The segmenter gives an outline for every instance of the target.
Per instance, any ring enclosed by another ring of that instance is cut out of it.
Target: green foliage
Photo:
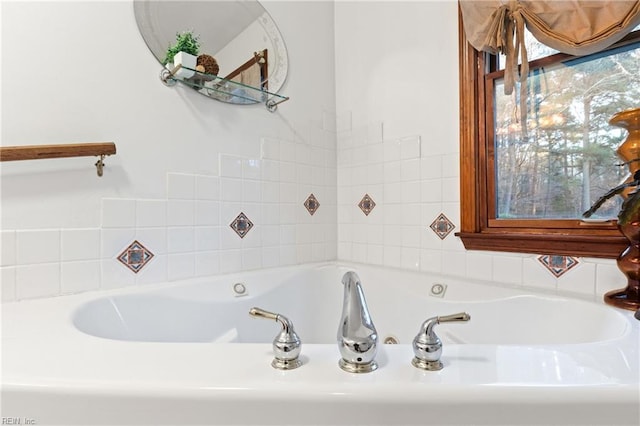
[[[176,33],[176,43],[173,45],[168,47],[165,59],[164,58],[163,65],[174,61],[173,60],[174,56],[181,51],[196,56],[199,54],[200,44],[199,40],[199,36],[194,35],[192,31],[184,31],[180,33]]]

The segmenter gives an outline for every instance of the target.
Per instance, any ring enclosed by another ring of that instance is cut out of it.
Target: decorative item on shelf
[[[197,57],[196,70],[199,72],[217,76],[219,71],[219,66],[215,58],[207,54],[201,54]]]
[[[196,86],[194,88],[197,90],[205,87],[205,83],[216,80],[219,70],[219,66],[215,58],[210,55],[206,54],[200,54],[197,58],[195,69],[198,73],[191,78]]]
[[[180,33],[176,33],[176,43],[168,48],[163,64],[171,71],[171,74],[179,78],[186,79],[192,77],[195,73],[195,69],[197,65],[197,57],[199,53],[200,46],[199,37],[191,31],[184,31]]]
[[[590,209],[582,215],[588,219],[607,199],[619,194],[625,198],[619,213],[617,227],[629,241],[629,245],[617,258],[618,267],[627,276],[627,288],[611,291],[605,294],[604,299],[606,303],[623,309],[636,310],[640,308],[640,107],[616,113],[608,122],[614,126],[620,127],[628,131],[628,136],[618,149],[617,154],[624,161],[623,165],[628,165],[631,173],[630,177],[598,199]]]

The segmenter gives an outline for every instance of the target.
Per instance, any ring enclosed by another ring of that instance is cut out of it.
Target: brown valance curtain
[[[505,94],[511,94],[516,81],[524,82],[528,73],[528,61],[524,41],[525,26],[538,41],[558,51],[574,55],[587,55],[603,49],[619,40],[640,24],[640,0],[463,0],[459,0],[465,33],[470,44],[478,50],[493,53],[502,53],[506,56],[505,77]],[[517,67],[519,56],[522,65],[519,74]],[[522,95],[526,94],[523,83],[521,87]]]

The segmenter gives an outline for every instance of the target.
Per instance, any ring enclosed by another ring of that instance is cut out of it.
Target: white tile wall
[[[190,253],[176,253],[168,255],[168,278],[170,281],[193,278],[195,275],[195,257]]]
[[[335,132],[311,126],[312,140],[289,140],[262,137],[260,159],[223,154],[219,155],[219,175],[211,175],[171,172],[166,174],[166,197],[161,199],[134,199],[104,198],[101,203],[102,227],[80,229],[2,230],[0,251],[3,301],[50,296],[160,282],[314,261],[330,260],[337,257],[336,171]],[[117,258],[135,239],[154,255],[136,274],[120,262]],[[240,238],[229,225],[241,211],[255,224],[244,238]],[[320,201],[320,207],[312,217],[302,205],[311,192]]]
[[[553,291],[557,289],[556,284],[557,280],[555,276],[551,273],[537,260],[537,256],[529,256],[523,259],[523,273],[522,286],[540,290]]]
[[[0,290],[2,297],[2,302],[5,302],[15,300],[16,296],[16,267],[12,266],[8,267],[4,266],[0,268],[0,281],[1,285]]]
[[[101,272],[100,261],[96,259],[97,260],[64,262],[61,265],[61,281],[60,294],[71,294],[91,290],[96,290],[100,288],[101,280]]]
[[[122,253],[126,247],[127,247],[135,240],[136,230],[135,228],[123,228],[119,229],[101,229],[101,259],[111,259],[116,257]]]
[[[580,262],[578,265],[570,269],[557,279],[557,291],[560,293],[575,294],[578,296],[592,297],[595,293],[596,288],[595,284],[596,280],[596,264],[585,262]]]
[[[383,122],[357,123],[350,113],[339,114],[341,124],[338,136],[337,165],[338,242],[336,246],[338,259],[433,273],[439,273],[498,283],[504,285],[585,298],[599,298],[609,289],[625,287],[626,282],[612,260],[578,259],[578,265],[557,278],[538,261],[537,256],[519,254],[466,251],[458,238],[452,232],[443,240],[430,229],[431,224],[441,212],[457,226],[460,218],[459,163],[457,140],[448,144],[451,152],[446,151],[447,142],[434,149],[433,142],[416,135],[389,139],[371,137],[372,134],[382,134]],[[374,210],[366,217],[357,205],[366,192],[376,203]]]
[[[219,273],[220,269],[220,253],[217,251],[200,251],[195,253],[195,275],[199,277],[204,276],[214,275]]]
[[[136,200],[136,228],[151,227],[165,227],[167,224],[167,215],[168,209],[166,200]]]
[[[193,226],[195,223],[195,201],[192,199],[171,199],[167,201],[167,226]]]
[[[607,291],[626,286],[626,281],[612,260],[578,259],[580,264],[557,279],[532,255],[465,251],[458,238],[451,234],[442,241],[428,226],[442,212],[456,225],[459,221],[458,153],[432,154],[429,144],[418,134],[389,140],[383,139],[383,122],[373,122],[352,130],[353,118],[348,112],[328,121],[342,132],[337,135],[316,128],[313,142],[262,137],[260,159],[221,154],[219,158],[219,175],[167,173],[165,199],[102,199],[102,228],[81,229],[3,230],[0,234],[0,268],[3,302],[160,282],[316,261],[338,259],[432,273],[443,273],[584,298],[599,298]],[[136,239],[155,255],[138,273],[134,273],[116,259]],[[241,211],[255,224],[244,239],[239,238],[229,225]],[[312,217],[302,205],[311,192],[320,201],[320,208]],[[367,217],[357,205],[366,192],[377,204]],[[336,151],[335,138],[340,142]]]
[[[223,154],[219,155],[219,162],[220,176],[230,178],[242,178],[242,157],[235,156]]]
[[[154,256],[146,266],[135,275],[136,284],[147,284],[165,282],[168,280],[168,261],[169,255],[165,254],[158,254],[153,251],[152,247],[145,246],[154,253]],[[120,269],[124,269],[120,265],[116,265],[121,267]]]
[[[337,72],[335,105],[307,125],[281,130],[277,125],[267,130],[277,133],[244,143],[233,153],[222,153],[214,163],[188,171],[171,169],[152,192],[154,198],[124,199],[112,197],[103,199],[98,212],[86,212],[101,218],[101,226],[92,228],[32,229],[3,229],[0,233],[0,274],[3,301],[134,285],[263,267],[286,265],[309,260],[340,259],[498,281],[504,284],[587,297],[593,292],[597,298],[607,291],[627,285],[614,260],[579,259],[580,264],[558,279],[549,273],[535,257],[514,254],[466,252],[453,233],[442,241],[428,226],[442,212],[455,224],[459,225],[459,160],[457,130],[457,86],[455,38],[415,37],[421,31],[445,33],[457,26],[457,8],[453,2],[422,2],[428,13],[434,6],[437,12],[415,15],[420,25],[407,25],[408,16],[389,21],[387,12],[400,13],[396,5],[380,14],[381,22],[402,22],[399,28],[392,25],[358,28],[360,36],[375,41],[356,50],[349,44],[356,41],[341,32],[354,30],[336,25],[335,64]],[[412,62],[424,60],[434,43],[438,45],[445,74],[436,79],[424,79],[424,67],[406,67],[395,46],[402,45]],[[135,274],[115,259],[136,238],[155,254],[148,265]],[[228,225],[241,210],[246,212],[256,227],[241,241]],[[322,205],[313,217],[307,216],[301,202],[313,191]],[[379,204],[368,217],[356,205],[366,192]],[[398,67],[411,90],[400,91],[387,76],[396,74],[393,67]],[[261,149],[244,157],[236,155],[255,142]],[[374,18],[382,10],[366,5],[368,16]],[[146,172],[146,168],[126,171],[133,177]],[[229,118],[236,113],[229,109],[220,115]],[[17,119],[14,131],[25,132]],[[188,108],[182,112],[191,120],[193,114]],[[364,66],[351,67],[354,60]]]
[[[21,266],[16,266],[16,299],[22,299],[53,296],[60,294],[60,263],[41,263]]]
[[[144,247],[151,251],[155,255],[162,255],[168,253],[168,227],[162,227],[146,228],[136,228],[134,239],[144,244]],[[124,245],[121,250],[124,250]]]
[[[221,226],[200,226],[195,228],[195,248],[196,252],[208,252],[220,249],[220,240]]]
[[[466,275],[470,277],[474,277],[477,279],[485,281],[491,281],[493,274],[493,264],[491,255],[477,252],[469,252],[466,257]]]
[[[172,199],[180,199],[191,200],[195,198],[196,184],[196,176],[190,174],[174,173],[167,173],[167,198]]]
[[[523,258],[520,256],[510,256],[506,254],[504,255],[496,255],[492,256],[493,281],[505,284],[517,285],[522,282],[523,272]]]
[[[0,266],[12,266],[16,264],[16,232],[12,230],[10,231],[4,230],[0,232]]]
[[[421,137],[416,134],[389,140],[383,138],[383,122],[363,123],[357,128],[342,128],[343,132],[339,134],[337,187],[339,239],[338,249],[339,257],[347,260],[367,262],[415,270],[439,271],[442,259],[435,251],[443,248],[443,242],[435,234],[424,231],[443,209],[442,200],[443,184],[441,172],[444,156],[428,156]],[[377,204],[367,217],[357,205],[366,192]]]
[[[16,259],[17,263],[22,265],[44,263],[58,262],[60,259],[61,248],[60,239],[60,230],[26,230],[16,232]]]
[[[136,200],[130,199],[102,199],[102,228],[112,228],[135,227],[135,222]]]
[[[169,227],[167,230],[167,246],[169,254],[184,253],[189,253],[195,251],[195,232],[193,227]]]
[[[196,200],[213,200],[211,201],[219,200],[219,177],[215,176],[208,176],[198,175],[195,182]]]
[[[101,259],[101,289],[108,289],[125,287],[135,285],[137,277],[127,268],[113,259]],[[147,266],[151,266],[154,263],[151,263]],[[153,258],[151,262],[156,261]]]
[[[603,295],[607,292],[618,289],[625,288],[627,284],[627,280],[625,276],[621,274],[615,262],[606,262],[602,260],[597,260],[593,260],[596,266],[596,297]]]

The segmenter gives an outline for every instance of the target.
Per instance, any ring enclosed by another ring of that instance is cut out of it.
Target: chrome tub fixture
[[[281,324],[282,328],[280,332],[275,338],[273,342],[274,359],[271,364],[274,368],[282,370],[291,370],[299,367],[303,364],[298,358],[301,351],[301,342],[298,336],[295,332],[292,322],[283,315],[274,313],[255,307],[250,309],[249,314],[254,317],[263,318],[277,321]]]
[[[464,311],[460,313],[444,316],[439,316],[428,319],[423,323],[419,332],[413,341],[413,346],[414,356],[412,363],[415,367],[430,371],[437,371],[442,369],[443,365],[440,359],[442,351],[442,343],[438,336],[434,332],[435,325],[446,322],[458,322],[463,321],[465,322],[470,320],[470,315]]]
[[[344,288],[343,308],[337,335],[338,345],[341,357],[338,365],[345,371],[353,373],[364,373],[376,370],[378,366],[374,359],[377,349],[378,335],[369,313],[359,278],[355,272],[351,271],[344,274],[342,281]]]

